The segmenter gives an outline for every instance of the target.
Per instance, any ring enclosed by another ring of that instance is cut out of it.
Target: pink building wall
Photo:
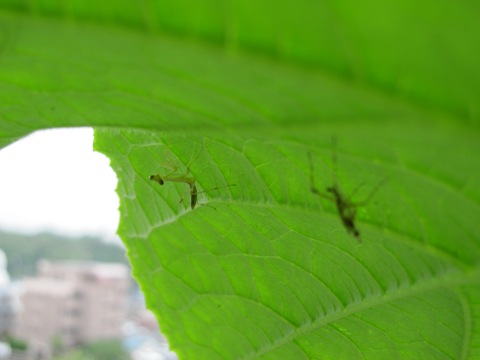
[[[52,346],[56,343],[66,347],[78,344],[104,339],[120,338],[122,334],[121,329],[126,317],[128,291],[130,280],[128,267],[122,264],[111,264],[88,262],[57,262],[41,261],[38,265],[38,275],[24,281],[21,299],[22,308],[20,312],[15,333],[18,337],[33,343],[46,343]]]

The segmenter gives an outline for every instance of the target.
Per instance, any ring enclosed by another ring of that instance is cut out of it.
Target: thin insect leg
[[[170,172],[167,173],[162,177],[167,178],[174,175],[180,175],[182,174],[177,174],[176,172],[178,169],[178,164],[173,167],[172,167]]]
[[[216,211],[217,211],[216,207],[213,206],[213,205],[206,203],[201,203],[196,205],[201,206],[206,206],[211,208],[215,210]]]
[[[199,157],[203,151],[204,150],[204,146],[202,142],[200,151],[194,157],[194,153],[192,153],[191,159],[189,161],[186,166],[186,167],[188,174],[190,171],[190,167]]]
[[[386,177],[377,183],[377,184],[370,192],[366,197],[365,199],[359,202],[352,203],[355,205],[353,206],[363,206],[367,204],[375,194],[378,190],[380,190],[383,185],[388,181],[388,178]]]
[[[181,197],[180,198],[179,203],[183,203],[184,199],[188,196],[189,197],[191,197],[191,191],[192,193],[191,189],[187,190],[186,190],[181,193]]]
[[[221,186],[217,186],[217,187],[201,191],[197,191],[195,186],[192,188],[191,197],[191,205],[192,209],[194,208],[197,203],[198,198],[198,194],[205,193],[209,191],[220,189],[222,188],[236,186],[236,184],[226,184],[228,185]],[[209,204],[203,203],[205,204],[200,204],[198,205],[204,206],[208,206],[214,209],[214,210],[218,210],[215,207]]]
[[[316,188],[314,180],[314,170],[312,156],[310,151],[306,154],[308,154],[309,163],[310,167],[310,191],[319,196],[327,199],[331,201],[335,201],[335,199],[327,194],[323,193],[319,190]]]
[[[332,135],[332,165],[333,169],[332,174],[332,181],[333,187],[338,188],[337,177],[337,139],[336,135]]]
[[[352,199],[354,196],[358,191],[359,190],[365,185],[365,182],[361,182],[361,183],[357,185],[353,191],[352,191],[348,197],[350,199]]]
[[[217,190],[222,188],[233,187],[231,186],[236,186],[236,184],[226,184],[228,185],[219,186],[212,188],[207,189],[200,191],[197,192],[197,194],[206,193],[210,191]]]

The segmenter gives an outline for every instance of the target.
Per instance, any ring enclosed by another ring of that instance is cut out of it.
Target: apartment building
[[[126,318],[128,289],[130,280],[129,270],[124,264],[114,264],[72,261],[54,262],[42,260],[38,264],[36,277],[27,279],[23,282],[21,298],[21,310],[17,319],[16,336],[32,344],[67,347],[75,345],[103,339],[121,338],[121,328]]]

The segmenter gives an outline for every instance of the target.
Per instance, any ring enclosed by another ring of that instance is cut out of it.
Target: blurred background
[[[0,359],[117,359],[150,360],[176,359],[176,355],[169,351],[167,342],[160,332],[155,317],[146,308],[142,294],[132,277],[123,246],[116,234],[119,218],[119,201],[115,191],[117,180],[106,156],[93,151],[93,130],[89,128],[76,128],[36,132],[0,151],[0,166],[2,173],[0,180],[0,350]]]

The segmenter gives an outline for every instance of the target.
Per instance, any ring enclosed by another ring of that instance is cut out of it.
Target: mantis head
[[[158,183],[161,185],[165,184],[164,183],[164,181],[160,175],[156,174],[157,175],[151,175],[149,178],[149,179]]]

